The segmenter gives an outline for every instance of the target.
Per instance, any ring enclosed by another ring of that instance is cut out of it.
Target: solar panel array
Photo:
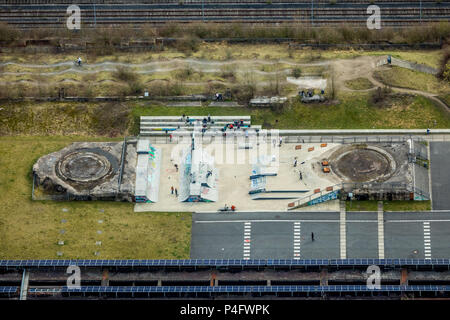
[[[193,259],[191,260],[0,260],[0,267],[63,267],[71,265],[75,265],[83,267],[181,267],[222,266],[237,267],[254,266],[258,267],[291,266],[367,266],[371,265],[386,266],[403,266],[408,265],[412,266],[431,265],[435,265],[450,266],[450,259],[308,259],[304,260],[286,259],[250,260],[232,260],[210,259]]]
[[[14,293],[18,292],[18,287],[16,286],[0,286],[0,294],[5,293]]]
[[[78,288],[72,288],[64,287],[60,289],[54,289],[53,292],[70,293],[203,293],[258,293],[307,292],[316,293],[329,292],[423,292],[427,291],[432,292],[450,292],[450,286],[424,285],[402,286],[392,286],[394,285],[381,286],[380,289],[373,289],[369,288],[365,285],[336,285],[334,286],[134,286],[86,286]],[[30,288],[28,293],[35,293],[50,292],[48,289]]]

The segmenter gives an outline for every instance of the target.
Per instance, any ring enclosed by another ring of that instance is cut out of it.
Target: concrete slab
[[[243,247],[244,223],[231,223],[209,224],[199,224],[193,223],[192,227],[191,250],[190,255],[192,259],[243,259]]]
[[[294,231],[296,236],[300,236],[300,244],[295,247],[300,250],[300,259],[308,259],[339,258],[340,252],[340,221],[339,212],[253,212],[249,213],[220,214],[216,213],[199,213],[193,214],[191,253],[191,258],[242,259],[244,246],[245,222],[251,222],[247,229],[251,240],[250,248],[250,259],[265,259],[270,258],[289,259],[293,258],[294,250]],[[410,258],[423,259],[426,239],[425,228],[426,223],[430,221],[431,245],[431,258],[450,258],[450,211],[447,212],[384,212],[385,258]],[[378,252],[378,231],[377,212],[347,212],[346,234],[347,242],[347,258],[377,258]],[[311,242],[311,232],[315,233],[315,241]]]
[[[450,162],[450,142],[430,142],[430,153],[431,161],[430,165],[431,171],[432,195],[432,206],[433,210],[445,210],[450,209],[450,199],[449,195],[450,185],[450,170],[448,166]]]
[[[450,221],[441,221],[437,222],[430,222],[430,231],[431,235],[430,239],[431,247],[431,257],[434,259],[448,259],[450,256]]]
[[[347,222],[347,258],[371,258],[378,259],[378,246],[377,221],[373,220],[372,222]]]
[[[339,220],[335,222],[301,222],[301,259],[340,259]],[[314,241],[312,241],[311,236],[312,231],[314,234]]]
[[[251,259],[291,259],[293,256],[293,222],[279,222],[275,223],[266,222],[252,223]]]
[[[424,245],[423,222],[398,222],[386,221],[384,225],[385,251],[385,258],[423,259],[425,258],[424,251]]]

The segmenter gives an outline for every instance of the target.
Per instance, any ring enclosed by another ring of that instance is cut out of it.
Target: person
[[[178,171],[178,165],[176,164],[174,164],[176,171],[177,173]]]
[[[174,192],[174,188],[175,187],[171,186],[171,194],[175,193]]]
[[[176,187],[175,189],[175,194],[176,198],[178,196],[178,192]]]
[[[297,158],[295,158],[294,161],[294,167],[298,166],[297,165]]]
[[[282,143],[282,137],[280,137],[279,140],[279,147],[281,147]]]
[[[303,173],[299,172],[299,177],[301,181],[302,179],[302,174]]]
[[[78,66],[81,66],[82,61],[81,57],[78,57],[77,62]]]
[[[311,236],[311,240],[314,241],[314,234],[312,231]]]
[[[172,142],[172,134],[169,135],[170,142]]]
[[[210,114],[208,114],[207,121],[210,122],[211,122],[211,118]]]
[[[233,210],[234,212],[236,208],[233,204],[231,207],[232,212]]]
[[[426,134],[430,134],[430,129],[428,127],[426,132],[428,133]]]
[[[190,120],[188,115],[186,118],[186,122],[190,124]]]

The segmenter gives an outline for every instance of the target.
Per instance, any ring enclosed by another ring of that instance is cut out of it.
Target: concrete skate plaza
[[[179,174],[174,167],[175,161],[171,160],[172,151],[176,144],[154,145],[163,151],[161,168],[159,200],[157,203],[143,204],[139,203],[135,205],[135,211],[184,211],[188,212],[205,211],[215,211],[227,204],[228,206],[235,205],[239,211],[268,210],[285,210],[289,200],[252,200],[249,194],[250,188],[250,178],[252,167],[249,149],[239,149],[236,144],[233,148],[235,163],[218,163],[216,154],[216,166],[219,170],[218,184],[219,188],[219,201],[210,203],[200,202],[193,203],[181,202],[170,192],[171,186],[178,187],[179,183]],[[308,190],[319,187],[325,188],[340,181],[316,172],[311,166],[320,160],[324,152],[340,146],[336,144],[330,144],[325,148],[321,148],[319,143],[302,144],[302,150],[295,150],[295,144],[283,144],[279,149],[279,167],[277,176],[267,178],[267,190]],[[329,203],[318,206],[318,210],[336,210],[337,203]],[[244,164],[237,164],[237,158],[246,159]],[[298,165],[294,168],[294,160],[297,156]],[[227,159],[228,155],[225,148],[223,158]],[[270,143],[263,147],[270,151]],[[298,179],[300,169],[302,173],[302,180]],[[314,147],[314,151],[308,152],[309,147]],[[318,163],[314,168],[318,169]]]
[[[345,181],[360,181],[375,180],[383,176],[386,181],[386,174],[392,173],[392,168],[396,169],[395,160],[390,156],[385,156],[379,148],[370,146],[365,149],[358,149],[354,152],[346,152],[353,149],[353,145],[345,145],[334,143],[329,143],[325,146],[320,143],[303,143],[299,144],[283,143],[281,147],[275,146],[279,157],[278,175],[267,177],[266,190],[275,191],[291,191],[290,197],[301,198],[304,193],[318,188],[323,189]],[[179,144],[171,144],[154,145],[162,150],[162,161],[159,199],[158,203],[139,203],[135,205],[135,212],[152,211],[182,211],[191,212],[216,211],[226,205],[235,205],[238,211],[285,211],[290,200],[273,199],[253,200],[250,194],[250,177],[252,169],[252,164],[250,160],[252,149],[239,149],[236,144],[232,150],[234,159],[233,163],[219,162],[217,158],[228,159],[226,148],[224,148],[222,157],[209,150],[216,159],[216,167],[219,171],[218,179],[219,193],[219,201],[210,203],[200,202],[179,202],[175,195],[171,195],[171,187],[178,188],[179,184],[179,174],[174,166],[177,162],[173,157],[173,151]],[[345,156],[338,159],[337,165],[343,174],[337,175],[333,170],[329,173],[324,173],[322,169],[322,161],[336,155],[336,152]],[[296,209],[302,211],[308,210],[329,211],[338,210],[338,201],[330,201],[318,205]],[[267,143],[260,149],[267,150],[266,155],[271,156],[271,145]],[[346,172],[345,167],[350,167],[354,172]],[[349,179],[344,176],[354,177],[356,172],[356,180]],[[237,159],[245,159],[241,165]],[[297,157],[297,167],[293,166]],[[301,149],[296,149],[297,145],[301,145]],[[303,175],[300,181],[300,171]]]

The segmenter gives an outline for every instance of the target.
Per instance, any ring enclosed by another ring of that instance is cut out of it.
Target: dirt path
[[[384,58],[381,56],[376,56],[372,57],[368,56],[364,56],[353,59],[339,60],[334,61],[332,65],[335,73],[335,85],[338,90],[360,92],[366,92],[374,90],[378,87],[385,87],[385,84],[375,79],[374,74],[375,70],[383,70],[384,66],[377,67],[377,62]],[[437,98],[438,94],[411,89],[389,86],[392,90],[397,92],[423,96],[433,101],[441,106],[450,113],[449,107],[444,102]],[[367,78],[374,86],[374,88],[362,90],[356,90],[345,87],[345,82],[349,80],[360,78]]]
[[[283,60],[271,61],[256,59],[230,60],[224,61],[213,61],[188,58],[189,59],[176,58],[167,60],[136,64],[107,61],[99,63],[86,64],[81,67],[77,67],[73,61],[69,61],[52,64],[27,64],[12,62],[6,62],[0,63],[0,66],[14,65],[19,67],[40,69],[47,68],[67,67],[67,69],[51,72],[38,73],[43,76],[48,76],[59,75],[72,72],[78,73],[91,74],[99,72],[115,72],[117,67],[125,67],[138,69],[136,72],[140,74],[151,74],[159,72],[169,72],[178,70],[189,67],[196,71],[211,73],[220,72],[222,66],[233,66],[234,72],[248,72],[249,70],[261,75],[289,74],[291,70],[287,69],[276,71],[261,71],[256,68],[265,65],[271,65],[282,64],[301,67],[330,66],[334,74],[335,87],[337,90],[359,92],[366,92],[374,90],[378,87],[384,87],[385,85],[374,78],[374,72],[378,69],[384,67],[377,67],[377,62],[381,60],[384,56],[362,56],[357,58],[347,59],[341,59],[308,63],[299,63],[289,60]],[[443,102],[437,98],[437,94],[416,90],[389,86],[395,91],[399,92],[425,96],[448,110],[449,107]],[[367,78],[375,87],[370,89],[360,90],[349,89],[345,86],[345,82],[356,78]],[[37,73],[25,71],[27,72],[3,72],[4,75],[31,75]],[[192,83],[189,85],[196,85],[201,83]],[[67,82],[76,82],[69,79]]]

